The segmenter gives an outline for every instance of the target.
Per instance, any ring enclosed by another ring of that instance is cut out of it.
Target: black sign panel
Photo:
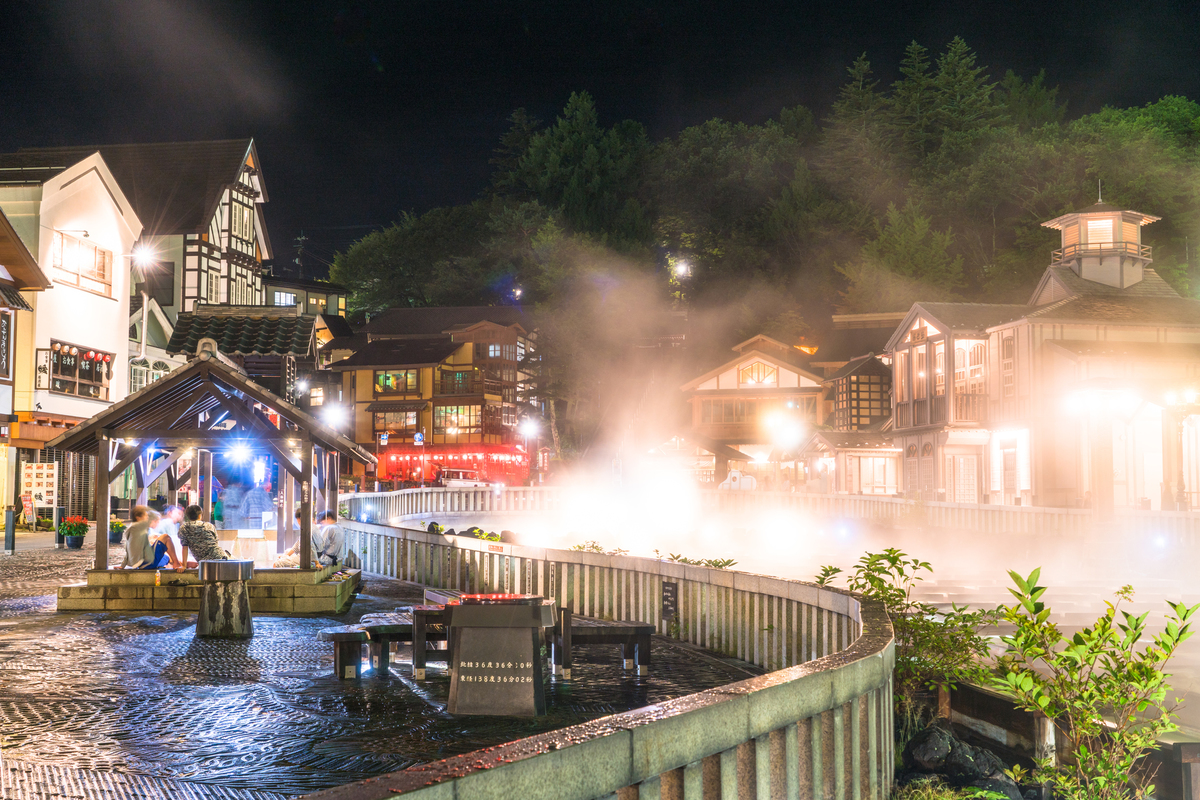
[[[7,378],[11,377],[10,365],[11,361],[12,327],[13,314],[5,313],[0,313],[0,378]]]
[[[447,710],[452,714],[534,716],[546,713],[540,650],[540,629],[533,627],[452,627],[453,671]]]
[[[678,617],[678,583],[663,581],[662,586],[662,617],[664,624],[669,624]]]

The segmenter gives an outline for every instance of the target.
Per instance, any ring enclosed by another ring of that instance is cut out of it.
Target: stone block
[[[75,600],[92,599],[102,601],[107,596],[108,586],[90,586],[79,584],[65,586],[59,587],[58,593],[59,599],[70,599]]]
[[[336,598],[332,597],[296,597],[293,601],[293,610],[297,613],[326,613],[331,614],[337,612],[337,607]]]
[[[59,596],[57,603],[57,611],[103,611],[105,608],[105,602],[103,598],[85,598],[63,597]]]
[[[130,599],[110,598],[106,600],[105,607],[106,610],[153,610],[153,598],[149,597],[138,599]]]
[[[335,597],[338,593],[339,583],[326,582],[320,584],[310,585],[297,584],[291,588],[295,597]]]
[[[292,585],[305,584],[310,585],[316,582],[315,576],[321,571],[290,569],[256,569],[253,577],[250,582],[250,586],[261,585]]]
[[[111,585],[107,587],[106,596],[111,600],[115,599],[128,600],[147,600],[153,597],[155,589],[154,585],[146,586],[116,585]]]
[[[292,597],[260,598],[251,597],[251,610],[255,613],[289,613],[294,611],[293,601]]]
[[[267,598],[292,597],[294,593],[294,588],[302,588],[284,584],[258,585],[250,583],[248,587],[251,598]]]
[[[102,580],[105,585],[120,586],[153,586],[155,582],[156,570],[110,570],[105,573],[98,571],[88,572],[89,583],[93,583],[93,579]],[[163,580],[171,580],[167,575],[177,576],[172,571],[163,571]]]
[[[113,573],[111,570],[87,570],[87,584],[92,586],[107,585],[111,582],[111,577]]]
[[[748,730],[748,704],[745,696],[732,696],[713,693],[703,693],[678,700],[677,704],[695,706],[670,717],[632,728],[632,768],[635,780],[655,775],[691,762],[705,755],[726,750],[746,741]]]
[[[154,587],[153,593],[154,599],[185,600],[198,601],[201,595],[202,588],[200,583],[191,585],[178,587],[168,586],[164,586]]]

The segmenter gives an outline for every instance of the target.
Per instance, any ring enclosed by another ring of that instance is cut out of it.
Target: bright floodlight
[[[340,406],[334,405],[326,407],[322,413],[322,418],[325,423],[335,428],[340,426],[345,423],[347,416],[345,409]]]
[[[145,268],[154,263],[154,251],[148,245],[142,244],[137,244],[133,250],[133,258],[134,262],[138,267]]]
[[[249,446],[243,443],[237,443],[230,447],[226,454],[228,459],[234,463],[239,464],[245,463],[251,454],[251,450]]]
[[[301,380],[296,383],[296,389],[301,395],[308,391],[309,385],[307,381]]]
[[[533,437],[537,435],[540,429],[538,422],[532,418],[527,418],[521,423],[520,432],[527,437]]]
[[[676,262],[674,269],[676,276],[681,277],[685,277],[690,274],[690,265],[688,261],[684,260],[680,260]]]
[[[513,291],[514,298],[519,299],[522,295],[523,291],[520,287],[516,287]]]

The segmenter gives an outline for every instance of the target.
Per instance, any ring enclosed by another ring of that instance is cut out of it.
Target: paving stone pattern
[[[256,617],[256,637],[247,641],[196,640],[192,614],[56,614],[53,597],[37,594],[86,569],[88,554],[49,550],[0,562],[0,607],[0,800],[180,797],[273,800],[393,771],[743,679],[755,670],[656,638],[653,675],[641,679],[621,671],[616,647],[579,648],[576,655],[575,681],[550,688],[550,715],[536,720],[505,718],[454,718],[444,712],[450,680],[439,662],[430,662],[430,679],[416,684],[404,676],[407,664],[394,669],[392,681],[339,682],[332,675],[332,645],[315,641],[320,627],[356,621],[359,615],[417,601],[417,589],[397,582],[372,580],[352,611],[335,618]]]

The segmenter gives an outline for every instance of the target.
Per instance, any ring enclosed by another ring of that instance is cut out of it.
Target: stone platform
[[[155,571],[111,570],[87,570],[85,582],[59,586],[57,593],[58,611],[199,611],[202,584],[195,569],[180,573],[164,569],[161,574],[162,585],[155,586]],[[319,570],[275,569],[256,569],[249,585],[251,609],[254,613],[275,613],[294,614],[313,613],[336,614],[348,610],[361,579],[360,570],[327,567]],[[166,585],[173,581],[182,581],[184,585]]]

